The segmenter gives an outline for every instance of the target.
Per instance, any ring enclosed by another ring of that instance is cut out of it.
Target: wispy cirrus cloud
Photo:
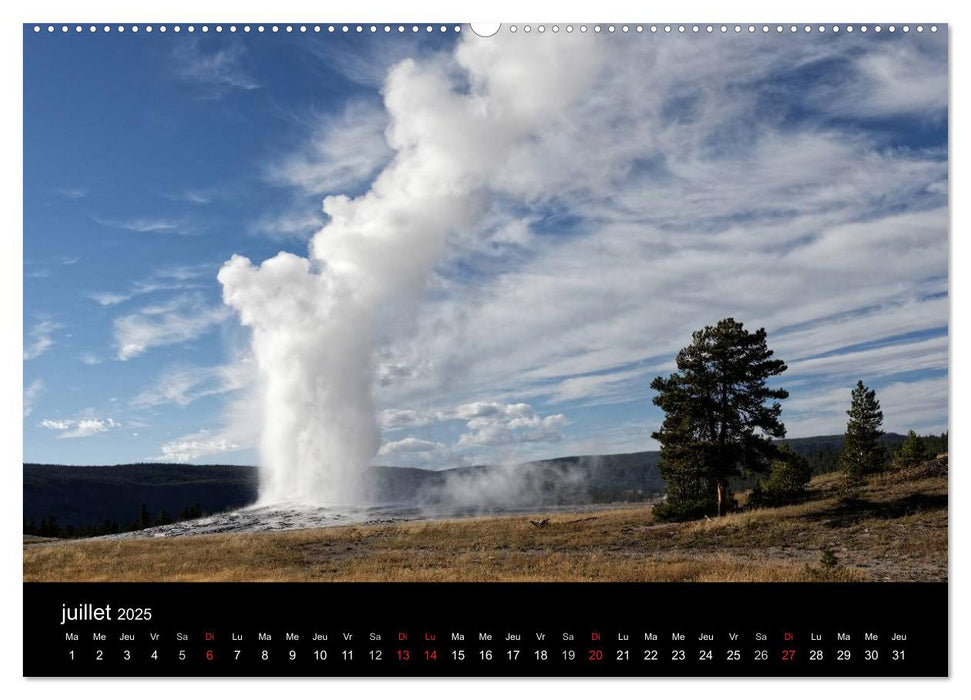
[[[101,356],[93,352],[89,351],[84,351],[79,357],[81,362],[86,365],[92,366],[100,364],[104,360]]]
[[[133,313],[116,318],[113,324],[117,358],[124,361],[138,356],[156,347],[184,343],[195,339],[207,333],[230,317],[229,309],[221,305],[209,305],[200,295],[186,294],[162,304],[146,306]]]
[[[207,52],[198,41],[179,41],[173,53],[173,65],[175,76],[182,81],[195,84],[205,88],[209,97],[219,97],[230,91],[238,90],[247,91],[258,89],[260,85],[243,66],[245,54],[243,44],[235,43]]]
[[[264,170],[264,176],[269,183],[290,191],[290,201],[267,212],[249,224],[248,230],[253,234],[276,240],[306,240],[326,223],[321,204],[323,196],[359,190],[390,160],[392,153],[386,141],[384,132],[388,124],[387,114],[376,101],[358,99],[349,103],[336,112],[299,119],[300,124],[307,127],[309,134],[287,153],[269,163]]]
[[[139,233],[167,234],[176,235],[191,235],[191,231],[186,230],[184,221],[160,217],[139,217],[118,219],[95,216],[93,218],[96,223],[111,228]]]
[[[35,323],[26,336],[24,340],[24,347],[23,356],[24,360],[29,360],[37,358],[51,348],[55,343],[54,336],[56,332],[62,328],[62,324],[49,320],[44,320]]]
[[[208,367],[188,366],[180,366],[170,367],[161,374],[158,379],[136,396],[132,401],[133,407],[146,407],[170,404],[185,406],[197,400],[207,397],[221,395],[237,391],[250,385],[254,379],[255,369],[247,357],[238,361],[224,365]]]
[[[380,105],[372,101],[353,101],[337,113],[320,116],[315,119],[317,124],[309,140],[278,161],[271,163],[267,169],[267,177],[273,184],[296,188],[305,193],[321,196],[361,188],[390,158],[392,153],[387,144],[384,132],[388,124],[388,117]]]
[[[23,416],[28,417],[33,411],[39,398],[46,391],[46,387],[44,381],[40,379],[36,379],[23,389]]]
[[[306,240],[315,232],[323,226],[324,219],[319,210],[315,211],[304,205],[293,204],[290,209],[262,216],[251,224],[249,228],[250,232],[274,240],[282,240],[291,239]]]
[[[202,190],[181,190],[183,191],[170,193],[163,193],[162,197],[170,201],[181,202],[197,205],[206,205],[212,203],[216,197],[210,191]]]
[[[77,200],[82,199],[88,196],[89,192],[87,188],[79,187],[62,187],[55,190],[56,194],[66,200]]]
[[[812,91],[811,99],[824,101],[832,111],[858,117],[884,119],[892,116],[905,115],[940,120],[947,108],[948,88],[948,74],[942,69],[936,46],[925,46],[903,42],[885,42],[861,53],[851,64],[852,73],[846,82],[835,85],[825,84]]]
[[[208,275],[211,279],[215,273],[214,266],[206,264],[194,264],[160,268],[141,280],[134,282],[127,290],[120,292],[108,292],[104,291],[94,292],[89,295],[94,301],[103,306],[113,306],[124,302],[136,297],[163,291],[183,291],[202,288],[204,279]]]

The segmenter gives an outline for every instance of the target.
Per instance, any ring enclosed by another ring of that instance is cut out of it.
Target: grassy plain
[[[683,523],[652,523],[650,505],[590,512],[534,516],[494,516],[449,520],[400,522],[257,534],[243,533],[176,537],[42,541],[24,539],[23,555],[24,581],[712,581],[943,581],[948,578],[947,459],[871,477],[854,499],[841,498],[841,477],[833,473],[814,478],[807,501],[796,505],[739,511],[721,518]],[[824,547],[834,554],[837,563],[823,564]],[[548,526],[536,527],[529,521],[549,517]]]

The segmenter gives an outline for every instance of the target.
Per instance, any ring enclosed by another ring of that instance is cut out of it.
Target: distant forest
[[[151,527],[165,525],[180,521],[198,519],[208,514],[197,504],[187,507],[180,511],[174,519],[163,509],[154,515],[145,504],[141,504],[137,518],[127,523],[120,523],[113,519],[106,519],[99,523],[90,523],[77,526],[71,524],[59,525],[56,515],[51,514],[36,522],[24,519],[24,534],[47,538],[85,538],[141,530]]]
[[[232,510],[252,504],[258,496],[258,473],[255,467],[234,465],[195,465],[147,463],[96,467],[24,464],[24,534],[52,538],[83,538],[132,531]],[[613,455],[567,457],[521,464],[517,469],[529,470],[537,475],[537,480],[555,484],[558,475],[582,469],[586,479],[583,488],[565,491],[559,488],[544,504],[563,504],[599,502],[636,502],[656,499],[664,493],[665,483],[657,471],[658,451]],[[372,499],[377,503],[428,503],[423,497],[451,476],[486,473],[494,467],[480,466],[441,470],[429,470],[388,467],[373,467]],[[814,475],[836,471],[844,436],[835,435],[782,440],[808,460]],[[935,455],[947,451],[947,434],[920,436],[928,453]],[[892,451],[905,437],[891,432],[880,439]],[[755,480],[742,477],[733,482],[734,489],[750,489]]]

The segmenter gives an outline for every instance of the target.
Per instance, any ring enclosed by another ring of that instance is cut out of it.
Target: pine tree
[[[728,318],[692,334],[692,343],[679,352],[676,359],[677,371],[667,378],[656,377],[650,386],[658,392],[652,401],[666,413],[661,429],[651,435],[661,444],[660,472],[667,484],[666,500],[655,513],[660,517],[693,517],[709,513],[723,514],[729,506],[729,479],[744,473],[762,473],[767,470],[770,460],[778,456],[778,445],[771,440],[786,435],[778,400],[788,398],[787,390],[767,387],[766,381],[788,369],[782,360],[772,359],[774,352],[767,347],[765,329],[747,332],[741,322]]]
[[[181,521],[195,519],[203,517],[204,514],[202,508],[197,504],[185,508],[178,514],[178,520]]]
[[[151,519],[149,511],[146,504],[143,503],[140,508],[138,518],[135,524],[135,529],[145,529],[151,525]]]
[[[766,478],[759,480],[753,490],[749,502],[753,505],[781,505],[798,501],[805,495],[807,486],[811,478],[811,468],[807,459],[799,455],[787,444],[783,444],[780,448],[778,458],[772,461],[770,473]]]
[[[857,478],[882,470],[886,464],[886,451],[877,439],[884,434],[881,429],[883,417],[879,402],[875,396],[875,390],[869,390],[860,379],[851,393],[851,407],[847,412],[849,419],[839,460],[841,469],[851,478]]]
[[[927,459],[928,455],[926,447],[923,440],[911,429],[907,436],[900,446],[895,455],[896,463],[902,466],[913,466]]]

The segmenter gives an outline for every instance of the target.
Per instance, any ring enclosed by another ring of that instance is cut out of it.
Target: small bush
[[[926,460],[929,456],[923,439],[918,436],[913,430],[910,430],[907,436],[894,455],[894,460],[897,465],[903,467],[907,467],[914,466]]]
[[[716,486],[714,480],[696,474],[668,474],[665,499],[654,506],[652,513],[655,520],[668,521],[680,521],[698,519],[707,515],[716,515],[718,510]],[[732,507],[731,499],[728,505]]]
[[[822,547],[820,562],[824,567],[832,568],[838,565],[838,560],[830,546],[827,544]]]
[[[717,511],[717,500],[713,498],[707,500],[679,501],[665,500],[655,504],[652,510],[652,514],[655,520],[662,521],[682,521],[699,519],[707,515],[714,515]]]
[[[753,488],[748,503],[753,506],[776,506],[798,502],[805,497],[807,486],[811,478],[811,468],[808,461],[794,452],[788,445],[782,445],[780,458],[773,462],[768,476],[759,480]]]
[[[837,497],[839,502],[845,504],[854,503],[860,500],[867,482],[867,479],[863,475],[852,473],[844,473],[837,489]]]

